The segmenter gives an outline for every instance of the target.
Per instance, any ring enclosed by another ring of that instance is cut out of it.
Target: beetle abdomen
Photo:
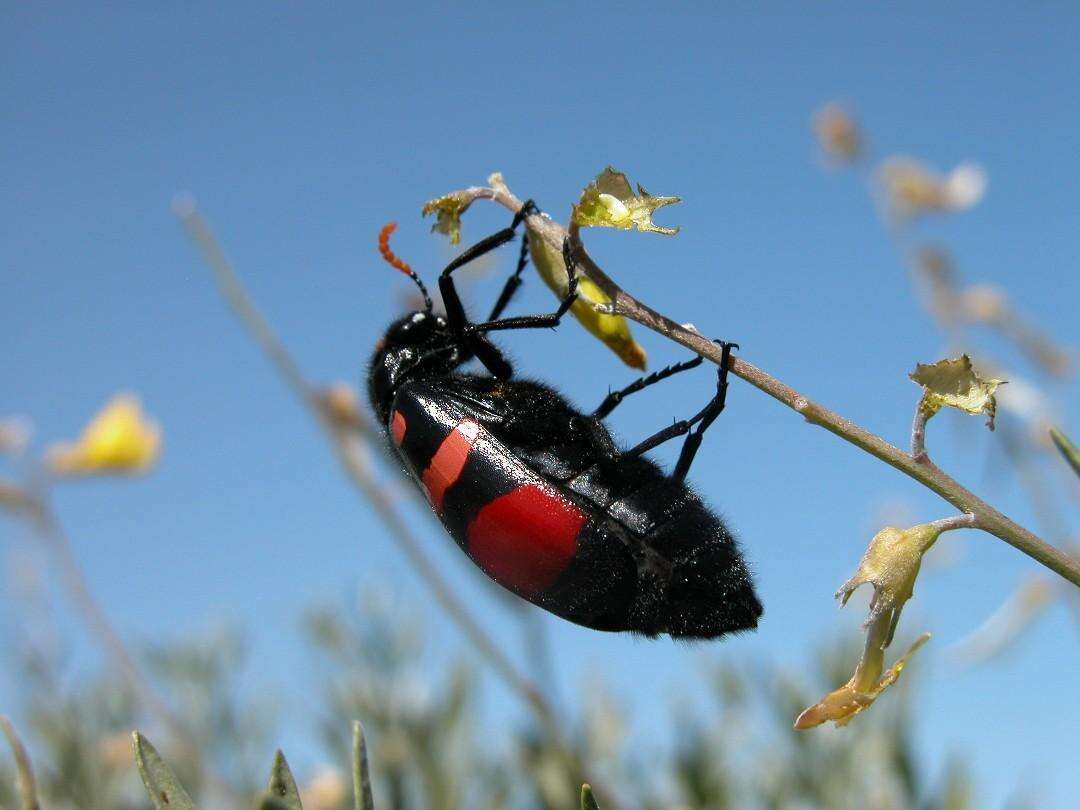
[[[546,593],[578,558],[579,538],[591,518],[590,511],[543,478],[515,456],[485,428],[446,399],[416,386],[407,386],[396,396],[390,415],[390,433],[402,459],[455,541],[491,578],[508,589],[553,610]]]
[[[387,430],[403,462],[456,542],[482,570],[502,586],[563,618],[594,629],[708,638],[755,626],[761,610],[737,547],[724,526],[684,484],[667,477],[652,463],[637,457],[607,468],[593,466],[577,473],[549,468],[538,456],[531,465],[498,438],[499,416],[477,408],[476,403],[419,382],[401,387],[389,412]]]

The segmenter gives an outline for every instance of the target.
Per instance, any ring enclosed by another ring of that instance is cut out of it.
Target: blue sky
[[[988,8],[985,4],[820,7],[682,6],[678,10],[624,3],[571,13],[559,7],[381,8],[203,4],[177,8],[7,5],[0,25],[1,195],[0,412],[31,415],[43,440],[72,436],[113,391],[134,389],[165,428],[166,453],[156,473],[137,482],[95,481],[64,486],[56,499],[93,586],[120,626],[133,638],[178,637],[224,620],[251,630],[255,668],[271,683],[295,689],[301,660],[294,620],[302,606],[378,581],[436,622],[436,635],[456,639],[367,507],[344,483],[314,428],[224,308],[168,209],[176,191],[195,193],[258,301],[315,380],[358,382],[371,348],[400,298],[404,282],[376,259],[375,237],[383,222],[398,220],[395,249],[430,278],[450,252],[418,216],[422,201],[502,171],[513,189],[562,219],[583,184],[610,162],[657,193],[684,197],[660,219],[683,227],[679,237],[589,232],[593,255],[630,290],[671,316],[742,344],[745,357],[895,443],[904,443],[918,390],[905,378],[916,362],[938,359],[943,338],[914,298],[909,274],[855,175],[823,169],[808,130],[809,115],[835,97],[855,105],[876,154],[908,153],[943,168],[974,158],[990,173],[989,195],[973,211],[918,231],[949,246],[965,279],[1002,285],[1018,308],[1065,345],[1078,346],[1076,257],[1080,252],[1077,12],[1065,3]],[[737,381],[694,469],[696,484],[736,527],[756,571],[767,614],[758,633],[705,649],[599,634],[547,618],[564,693],[586,672],[607,677],[645,731],[708,655],[771,659],[802,668],[817,643],[854,628],[858,607],[838,616],[831,594],[853,570],[885,503],[902,501],[917,521],[948,515],[946,504]],[[998,664],[962,674],[948,668],[941,651],[988,615],[1035,565],[991,536],[943,540],[964,550],[961,566],[926,571],[902,627],[936,634],[921,658],[922,752],[929,764],[964,750],[994,806],[1019,787],[1034,790],[1042,806],[1060,806],[1080,788],[1080,775],[1065,767],[1080,717],[1076,625],[1057,606]],[[632,376],[573,325],[553,335],[507,335],[502,341],[526,373],[555,382],[583,407]],[[929,439],[940,463],[1026,525],[1035,517],[988,435],[942,418]],[[440,566],[515,654],[515,625],[418,505],[409,510]],[[686,376],[618,412],[614,428],[630,444],[708,395],[706,376]],[[1080,434],[1075,384],[1048,384],[1067,427]],[[503,225],[505,212],[477,207],[465,221],[466,240]],[[492,680],[489,713],[495,722],[519,716],[517,706]],[[518,311],[549,310],[552,301],[531,276]],[[684,355],[637,330],[656,367]],[[988,339],[981,345],[1041,384],[1011,348]],[[476,308],[497,292],[494,277],[471,291]],[[286,736],[304,730],[299,711],[287,712]],[[20,533],[6,521],[0,541],[12,549]],[[0,620],[11,626],[11,603],[0,599]]]

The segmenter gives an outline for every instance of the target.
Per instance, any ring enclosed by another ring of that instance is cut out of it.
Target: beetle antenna
[[[389,238],[396,228],[398,223],[389,223],[379,232],[378,245],[379,251],[385,261],[398,270],[409,277],[418,287],[423,297],[426,311],[431,314],[433,307],[432,301],[425,286],[415,271],[405,262],[393,253],[389,246]]]

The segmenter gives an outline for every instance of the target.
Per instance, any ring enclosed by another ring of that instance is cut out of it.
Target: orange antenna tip
[[[389,238],[396,228],[398,223],[391,222],[384,226],[379,234],[378,243],[378,248],[380,253],[385,261],[395,268],[406,275],[412,277],[414,274],[410,266],[394,254],[389,246]]]

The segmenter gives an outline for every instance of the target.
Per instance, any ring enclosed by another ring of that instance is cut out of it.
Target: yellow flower
[[[135,474],[145,472],[155,463],[160,452],[161,438],[157,424],[144,418],[138,399],[131,395],[121,394],[114,397],[83,431],[77,442],[55,446],[48,451],[47,458],[50,469],[58,475],[81,475],[103,473],[116,473]]]

